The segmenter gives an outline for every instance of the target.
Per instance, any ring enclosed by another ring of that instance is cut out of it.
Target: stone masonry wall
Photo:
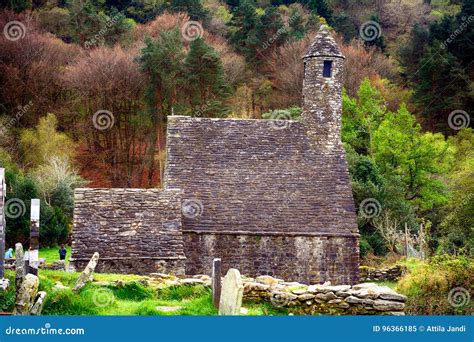
[[[244,281],[244,300],[255,302],[268,302],[277,307],[287,308],[290,313],[298,315],[404,315],[405,304],[407,297],[396,292],[390,288],[372,283],[364,283],[356,285],[342,285],[334,286],[329,283],[321,285],[312,285],[308,286],[296,283],[289,283],[282,280],[269,277],[258,277],[254,280]]]
[[[352,236],[297,235],[260,235],[194,233],[184,231],[183,236],[185,244],[186,262],[186,274],[211,274],[211,267],[213,258],[222,258],[223,273],[230,268],[237,268],[244,274],[251,276],[262,275],[268,275],[308,283],[322,283],[329,280],[334,284],[353,284],[358,282],[358,237]]]
[[[377,269],[365,266],[360,266],[359,268],[361,281],[397,281],[406,271],[406,267],[400,265],[396,265],[391,267]]]
[[[184,274],[185,259],[181,227],[181,192],[177,190],[139,189],[88,189],[76,189],[75,196],[74,224],[71,262],[77,268],[82,269],[87,263],[94,252],[99,252],[100,256],[97,271],[102,272],[111,272],[144,274],[152,272],[164,272],[176,274]]]

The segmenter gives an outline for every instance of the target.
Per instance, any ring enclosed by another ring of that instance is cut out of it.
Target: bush
[[[408,296],[406,311],[407,314],[418,315],[468,315],[474,310],[474,306],[470,297],[472,297],[474,288],[474,260],[461,257],[456,257],[445,255],[432,258],[429,262],[415,269],[402,278],[397,286],[397,290]]]
[[[361,236],[359,243],[360,257],[362,258],[369,254],[369,253],[373,253],[374,251],[372,247],[365,237]]]

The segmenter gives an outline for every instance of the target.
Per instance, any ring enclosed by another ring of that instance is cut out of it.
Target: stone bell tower
[[[341,135],[342,93],[344,58],[334,39],[329,32],[326,26],[322,25],[319,31],[304,57],[303,104],[303,109],[302,118],[308,135],[316,145],[316,147],[321,148],[322,152],[326,151],[328,152],[337,147],[341,147]]]

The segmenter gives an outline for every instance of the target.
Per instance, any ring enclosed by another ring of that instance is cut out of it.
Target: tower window
[[[323,77],[331,77],[332,71],[332,61],[324,61],[323,70]]]

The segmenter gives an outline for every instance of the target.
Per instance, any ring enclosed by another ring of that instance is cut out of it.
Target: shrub
[[[406,313],[416,315],[443,315],[447,314],[454,315],[458,314],[463,315],[469,314],[473,311],[474,307],[471,299],[474,287],[474,260],[461,257],[456,257],[444,255],[432,258],[429,262],[417,268],[402,278],[397,286],[397,290],[408,296]]]

